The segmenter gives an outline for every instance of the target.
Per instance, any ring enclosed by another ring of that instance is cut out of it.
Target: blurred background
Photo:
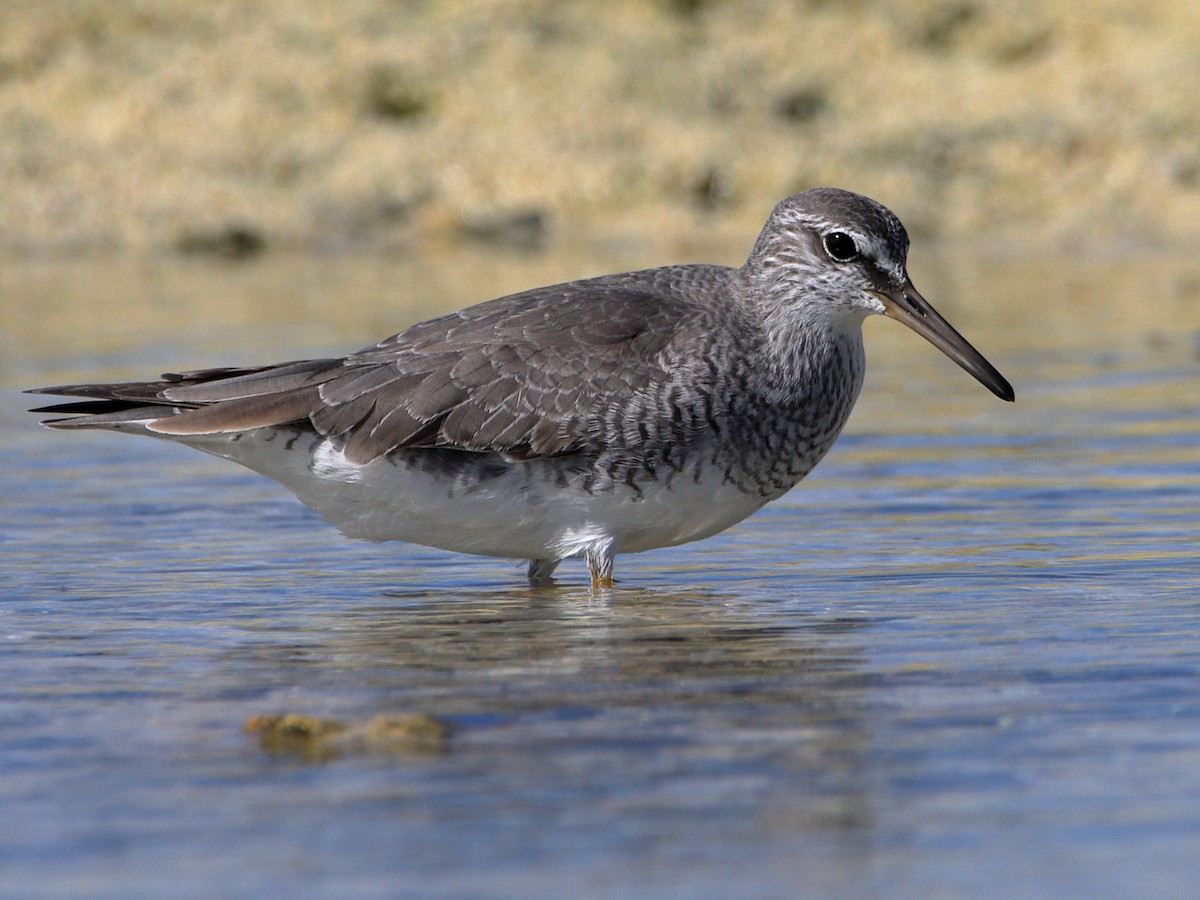
[[[1192,0],[1092,0],[1086,3],[964,0],[792,0],[618,0],[590,3],[399,0],[166,2],[162,0],[47,0],[0,5],[0,250],[30,254],[104,252],[249,254],[274,248],[340,250],[466,241],[529,249],[574,242],[735,239],[747,247],[774,201],[808,186],[839,185],[876,197],[898,212],[916,238],[981,241],[1002,246],[1098,250],[1191,246],[1200,225],[1200,20]]]

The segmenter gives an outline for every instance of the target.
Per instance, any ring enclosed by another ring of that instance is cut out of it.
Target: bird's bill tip
[[[883,303],[885,315],[901,322],[931,343],[1001,399],[1011,402],[1015,399],[1015,393],[1009,382],[922,297],[909,280],[902,289],[872,292]]]

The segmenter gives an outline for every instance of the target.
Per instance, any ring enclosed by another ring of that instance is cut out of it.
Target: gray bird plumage
[[[702,265],[672,266],[565,283],[503,297],[422,323],[344,358],[308,360],[244,369],[212,369],[165,375],[157,381],[59,386],[35,391],[85,399],[36,410],[62,416],[45,421],[50,427],[127,429],[180,440],[274,476],[349,532],[413,540],[470,551],[530,558],[530,579],[543,581],[563,555],[587,555],[595,584],[608,583],[615,553],[681,542],[719,530],[788,490],[822,458],[844,425],[861,385],[864,365],[859,324],[866,314],[882,312],[905,321],[1005,399],[1012,399],[1008,383],[915,292],[904,269],[908,238],[897,217],[872,200],[843,191],[817,188],[779,203],[741,269]],[[433,513],[422,488],[396,474],[381,482],[392,498],[359,497],[353,485],[377,477],[380,462],[401,473],[418,469],[460,489],[496,493],[496,510],[512,506],[511,492],[535,494],[545,514],[522,506],[511,542],[454,536],[459,526],[453,505]],[[658,536],[648,493],[702,508],[705,484],[746,501],[694,528],[662,523]],[[309,437],[307,473],[279,475],[277,461],[232,445],[244,436],[271,436],[272,430]],[[381,516],[394,524],[376,534],[358,521]],[[542,496],[528,486],[549,484],[558,492]],[[341,468],[317,465],[334,453]],[[356,510],[355,503],[373,503],[380,509]]]

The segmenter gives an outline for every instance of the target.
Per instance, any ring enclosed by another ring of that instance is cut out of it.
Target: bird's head
[[[898,320],[929,341],[1003,400],[1014,400],[1014,391],[1005,378],[920,295],[906,272],[906,260],[909,241],[903,225],[891,211],[869,198],[840,189],[816,188],[790,197],[777,204],[759,237],[744,269],[771,318],[801,323],[818,321],[855,330],[867,315],[880,314]]]

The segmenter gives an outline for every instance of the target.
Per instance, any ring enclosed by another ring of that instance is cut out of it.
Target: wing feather
[[[734,270],[705,266],[678,266],[568,283],[501,298],[417,325],[344,358],[301,361],[244,369],[211,369],[163,376],[159,381],[101,385],[73,385],[36,391],[89,399],[47,408],[43,411],[81,416],[55,422],[56,427],[108,427],[116,421],[148,420],[151,431],[181,436],[236,431],[287,424],[307,424],[319,434],[343,439],[347,460],[364,463],[401,447],[454,448],[531,458],[579,451],[599,440],[597,423],[616,409],[628,411],[648,390],[671,381],[681,360],[697,373],[710,370],[702,361],[708,340],[737,291],[729,286]]]
[[[176,435],[194,435],[236,432],[299,421],[307,418],[319,398],[315,387],[307,387],[261,396],[238,397],[187,410],[156,419],[146,427],[157,433]]]

